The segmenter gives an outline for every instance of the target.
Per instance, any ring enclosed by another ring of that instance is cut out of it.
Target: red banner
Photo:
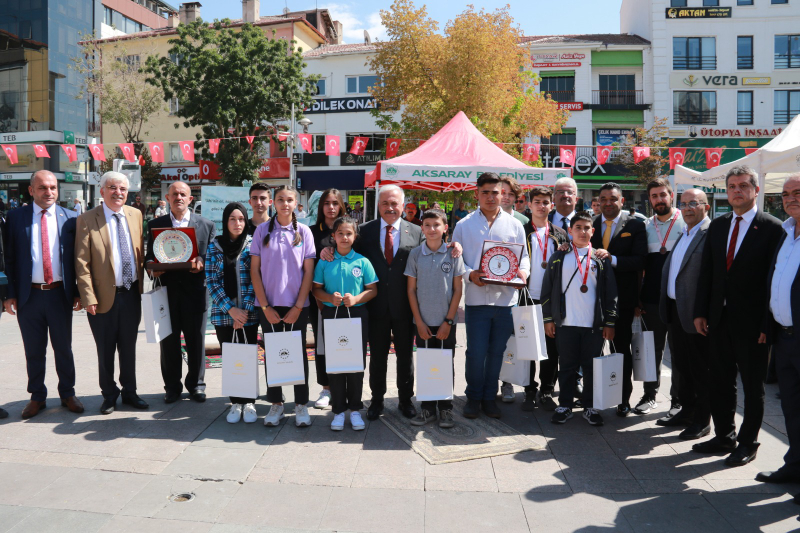
[[[119,146],[125,159],[130,162],[135,162],[136,160],[135,154],[134,147],[132,143],[121,143]]]
[[[354,155],[363,155],[369,138],[365,137],[358,136],[354,138],[352,146],[349,152]]]
[[[208,140],[209,144],[209,153],[213,154],[217,154],[219,150],[220,141],[219,137],[215,139],[210,139]]]
[[[290,133],[288,132],[279,132],[277,136],[278,136],[278,140],[282,142],[287,140],[290,136]]]
[[[290,158],[271,158],[262,161],[262,165],[258,175],[260,179],[285,179],[290,177]]]
[[[713,168],[720,165],[723,148],[705,148],[706,160],[706,165],[707,169]]]
[[[194,146],[194,141],[181,141],[180,144],[183,160],[194,162],[195,161]]]
[[[757,151],[760,148],[745,148],[745,155],[749,155]]]
[[[499,142],[494,142],[493,144],[497,147],[501,149],[505,148],[504,147],[503,143]]]
[[[150,153],[152,162],[157,163],[164,163],[164,151],[162,142],[148,142],[148,149]]]
[[[50,156],[48,151],[45,145],[43,144],[34,144],[33,147],[34,145],[35,156],[40,158],[43,157],[49,158]]]
[[[199,172],[201,180],[218,180],[222,177],[219,172],[219,165],[213,162],[204,160],[199,160]]]
[[[89,144],[88,146],[91,153],[94,159],[98,161],[107,161],[104,153],[103,144]]]
[[[2,148],[9,160],[10,164],[14,165],[18,163],[18,158],[17,149],[16,145],[2,145]]]
[[[401,139],[395,138],[388,138],[386,142],[387,142],[386,147],[386,158],[389,159],[395,157],[397,154],[401,143]]]
[[[69,162],[73,162],[77,161],[76,148],[74,144],[62,144],[61,146],[63,150],[67,156]]]
[[[312,140],[312,134],[298,134],[297,136],[300,141],[301,147],[308,153],[313,153]]]
[[[674,169],[676,165],[683,165],[685,158],[687,148],[669,148],[669,157],[670,169]]]
[[[597,146],[596,153],[596,157],[598,165],[604,165],[608,160],[613,147],[609,146]]]
[[[650,156],[650,147],[633,147],[634,163],[638,164],[639,163]]]
[[[340,156],[340,137],[335,135],[326,135],[325,137],[326,155],[331,156]]]
[[[252,148],[252,145],[255,138],[255,136],[245,136],[245,138],[248,142],[251,148]]]
[[[575,150],[576,152],[576,145],[560,145],[560,152],[559,156],[561,163],[574,167],[576,159]]]
[[[523,144],[523,160],[528,161],[534,162],[539,159],[540,149],[540,144],[536,143],[532,143],[528,144]]]

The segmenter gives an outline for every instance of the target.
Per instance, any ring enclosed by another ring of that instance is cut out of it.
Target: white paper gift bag
[[[653,382],[657,380],[656,358],[653,332],[644,330],[646,326],[640,317],[635,317],[632,326],[633,333],[631,343],[631,350],[633,362],[633,377],[634,381]]]
[[[617,406],[622,402],[622,381],[624,356],[620,352],[593,358],[593,407],[599,410]],[[604,342],[604,353],[606,352],[605,345],[608,344]]]
[[[222,395],[245,398],[257,398],[260,394],[259,366],[258,361],[258,344],[246,344],[243,330],[234,330],[233,343],[221,343],[222,353]],[[236,343],[240,331],[244,343]]]
[[[543,318],[541,305],[527,305],[523,306],[517,306],[512,308],[512,315],[514,326],[514,336],[516,337],[517,353],[517,358],[521,360],[536,361],[546,360],[548,357],[545,336]]]
[[[142,308],[146,334],[146,339],[148,343],[158,343],[170,335],[172,331],[167,292],[167,287],[162,286],[157,279],[156,285],[152,290],[142,294]]]
[[[265,364],[266,378],[268,387],[276,387],[305,384],[305,372],[301,331],[292,331],[275,332],[273,326],[273,332],[268,332],[263,335],[265,352]]]
[[[453,350],[428,348],[426,340],[425,348],[417,347],[416,354],[416,397],[418,401],[426,401],[449,400],[453,399]]]
[[[334,318],[323,320],[326,367],[327,374],[355,373],[364,371],[364,365],[361,323],[361,318],[351,318],[348,311],[348,318],[335,318],[338,313],[338,307]]]
[[[503,360],[499,377],[501,381],[506,382],[525,387],[530,384],[530,369],[531,361],[527,360],[522,360],[517,357],[517,343],[513,334],[509,339],[503,356]]]

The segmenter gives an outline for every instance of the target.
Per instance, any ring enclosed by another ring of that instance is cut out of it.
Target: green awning
[[[593,51],[591,58],[591,67],[641,67],[643,64],[642,51],[638,50],[630,50],[628,51]]]
[[[644,123],[644,110],[600,110],[594,109],[592,112],[592,123],[599,123],[630,124],[643,125]]]
[[[575,77],[575,70],[560,70],[558,71],[540,71],[539,76],[543,78],[550,77]]]

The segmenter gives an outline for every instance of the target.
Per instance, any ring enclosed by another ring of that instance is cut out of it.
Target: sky
[[[440,31],[447,22],[455,18],[471,3],[477,9],[484,8],[490,11],[508,4],[513,17],[527,35],[585,34],[590,33],[618,33],[621,0],[503,0],[498,1],[482,0],[467,0],[463,2],[440,0],[424,2],[418,0],[414,2],[417,7],[426,5],[430,17],[439,22]],[[390,8],[391,0],[363,0],[357,1],[339,0],[332,2],[321,0],[261,0],[261,12],[263,16],[281,14],[285,6],[294,11],[326,7],[331,13],[333,19],[342,22],[344,30],[344,42],[349,43],[362,42],[365,29],[374,40],[385,38],[378,11]],[[201,14],[203,19],[209,21],[219,18],[241,18],[241,4],[239,0],[202,0]],[[176,7],[180,2],[172,1]]]

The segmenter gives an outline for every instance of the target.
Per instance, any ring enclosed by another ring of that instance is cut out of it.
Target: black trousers
[[[392,340],[392,332],[394,335],[394,346],[396,354],[396,363],[398,398],[400,402],[410,402],[414,394],[413,341],[415,330],[412,318],[404,319],[394,319],[387,315],[382,317],[370,317],[369,326],[370,359],[369,366],[370,375],[369,382],[373,401],[382,401],[387,390],[386,377],[389,351]]]
[[[45,383],[48,332],[54,353],[56,371],[59,379],[58,388],[59,396],[63,399],[75,396],[75,368],[71,344],[72,338],[72,302],[68,302],[63,287],[50,290],[31,289],[30,296],[23,306],[18,307],[17,316],[25,351],[28,379],[27,391],[31,394],[31,401],[45,401],[47,397],[47,389]]]
[[[362,396],[363,390],[364,372],[354,372],[356,373],[328,374],[331,396],[331,407],[334,414],[339,414],[348,410],[355,411],[363,408]],[[362,350],[365,366],[366,362],[367,343],[369,327],[368,311],[366,305],[349,307],[350,318],[361,318]],[[322,311],[323,319],[332,319],[336,316],[341,317],[336,314],[336,308],[325,306]]]
[[[560,361],[560,368],[558,374],[560,391],[559,400],[559,406],[573,408],[578,369],[583,367],[584,386],[581,401],[584,408],[591,408],[593,404],[593,359],[602,355],[603,343],[602,329],[595,329],[584,327],[562,326],[557,328],[555,339],[558,345]]]
[[[306,405],[309,401],[308,370],[307,348],[306,341],[306,330],[308,322],[309,312],[309,307],[304,307],[300,313],[297,320],[294,324],[287,324],[283,322],[273,325],[268,322],[262,310],[259,314],[266,347],[269,341],[268,334],[273,332],[294,331],[300,331],[301,335],[303,355],[304,373],[305,380],[304,384],[294,385],[294,399],[296,405]],[[282,403],[284,399],[282,387],[268,387],[266,399],[271,403]],[[292,308],[290,307],[272,307],[283,318]]]
[[[433,337],[425,341],[417,333],[416,338],[416,344],[417,348],[425,347],[435,349],[448,349],[453,350],[453,358],[456,344],[456,334],[457,326],[455,323],[451,328],[449,335],[445,340],[434,338],[440,326],[428,326]],[[447,410],[452,410],[452,400],[439,400],[435,401],[425,401],[421,402],[421,409],[426,410],[434,414],[436,413],[436,408],[440,411]],[[453,362],[453,384],[454,382],[454,360]]]
[[[323,333],[320,328],[319,320],[322,315],[322,311],[317,307],[317,303],[313,302],[310,308],[309,317],[312,327],[316,344],[315,357],[315,366],[317,383],[324,387],[329,387],[329,380],[326,368],[325,354],[319,351],[320,346],[324,346],[323,337]]]
[[[661,370],[664,351],[668,341],[671,354],[675,354],[675,348],[671,334],[668,337],[668,326],[661,321],[659,313],[659,304],[645,303],[642,318],[646,330],[653,332],[656,361],[656,366],[657,378],[655,382],[644,382],[644,393],[655,399],[660,389],[661,377]],[[673,367],[670,394],[671,399],[680,401],[679,394],[679,379],[680,371],[676,372]]]
[[[789,440],[789,449],[784,457],[785,467],[800,474],[800,335],[795,327],[793,334],[781,329],[778,334],[771,350],[775,358],[779,389],[781,396],[781,404],[785,419],[785,423]]]
[[[710,380],[711,412],[715,427],[715,434],[720,437],[732,438],[737,434],[734,419],[737,403],[737,371],[741,378],[744,395],[744,414],[737,441],[748,446],[756,441],[763,419],[765,404],[765,382],[768,360],[767,344],[758,344],[758,329],[749,328],[745,330],[731,322],[729,313],[737,313],[725,307],[719,325],[709,329],[711,353],[710,364],[710,375],[715,378]]]
[[[629,405],[633,389],[633,361],[631,347],[632,332],[631,330],[633,318],[635,313],[633,308],[622,308],[618,310],[618,318],[615,324],[615,334],[613,342],[615,353],[622,353],[624,357],[622,382],[623,384],[622,405]],[[584,382],[584,391],[587,384],[587,379]],[[587,368],[583,368],[585,374]],[[561,393],[563,396],[563,388]]]
[[[123,398],[135,394],[137,389],[136,380],[136,344],[141,316],[141,296],[138,290],[138,282],[134,282],[130,289],[118,289],[112,306],[107,313],[88,314],[88,321],[97,346],[99,382],[103,398],[114,402],[121,393],[115,381],[115,353],[119,353],[119,381]]]
[[[167,291],[172,332],[169,336],[160,342],[161,366],[164,387],[167,392],[181,393],[184,385],[189,392],[204,392],[206,385],[204,381],[205,369],[205,334],[207,318],[207,310],[198,309],[196,299],[185,298],[181,293],[179,286],[170,286]],[[181,333],[183,334],[186,346],[188,370],[182,386],[181,382],[183,359],[181,349]],[[204,294],[206,289],[202,287]]]
[[[256,324],[242,327],[245,339],[242,338],[242,330],[238,330],[237,337],[237,342],[243,343],[246,339],[246,344],[257,344],[258,324]],[[215,326],[217,337],[220,344],[233,342],[234,330],[233,326]],[[229,397],[231,404],[241,404],[254,403],[256,398]]]
[[[691,422],[705,426],[710,423],[709,368],[709,344],[708,337],[696,333],[692,334],[686,332],[681,325],[675,300],[668,299],[670,316],[674,318],[672,323],[668,325],[673,367],[673,382],[676,368],[680,376],[679,381],[678,397],[686,414],[692,415]]]

